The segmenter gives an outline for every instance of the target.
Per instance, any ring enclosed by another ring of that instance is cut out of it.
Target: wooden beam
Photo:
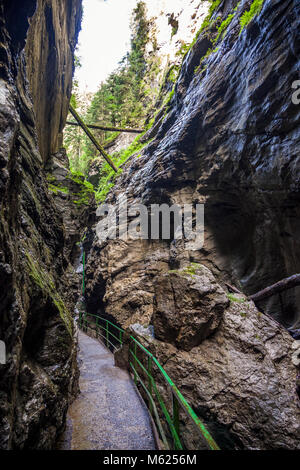
[[[295,287],[300,285],[300,274],[296,274],[292,276],[291,276],[280,281],[248,297],[250,301],[251,300],[255,302],[268,298],[276,294]]]
[[[117,172],[118,170],[108,153],[105,150],[101,144],[99,143],[91,132],[77,113],[70,103],[69,108],[71,113],[77,122],[80,127],[82,128],[94,145],[114,171]]]
[[[107,131],[127,132],[128,133],[140,133],[145,132],[141,129],[128,128],[108,127],[98,124],[86,124],[86,127],[93,129],[97,129]],[[67,121],[66,123],[67,125],[80,126],[80,124],[71,121]]]

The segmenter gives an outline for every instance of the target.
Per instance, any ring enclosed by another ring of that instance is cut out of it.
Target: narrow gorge
[[[300,3],[296,0],[137,0],[131,17],[131,48],[118,67],[91,97],[81,93],[73,72],[80,66],[76,50],[84,9],[81,0],[3,0],[0,4],[0,372],[0,450],[111,449],[172,449],[201,450],[209,447],[224,450],[300,450],[300,94]],[[190,208],[191,229],[197,227],[197,207],[202,207],[204,218],[199,247],[177,233],[185,218],[173,208]],[[103,412],[99,407],[89,422],[95,426],[84,440],[84,430],[76,427],[81,415],[89,419],[89,398],[102,392]],[[164,210],[174,209],[167,235],[161,225],[156,231],[151,207],[162,213],[159,224],[164,222]],[[99,143],[100,153],[69,110],[76,110]],[[137,409],[124,440],[121,429],[126,410]],[[258,299],[251,296],[285,279],[285,285]],[[100,339],[115,356],[107,353],[109,369],[95,340]],[[110,393],[115,421],[103,411],[109,407]],[[177,412],[178,404],[187,403],[188,413]],[[199,441],[193,425],[196,421],[203,440]],[[135,236],[127,236],[128,227],[135,227]],[[117,171],[102,156],[109,155]],[[146,230],[140,225],[143,208]],[[167,404],[160,411],[161,399]]]

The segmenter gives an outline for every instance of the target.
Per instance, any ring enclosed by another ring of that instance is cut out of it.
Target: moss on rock
[[[71,337],[73,336],[72,327],[72,319],[71,315],[61,297],[57,291],[52,275],[35,262],[31,254],[27,251],[26,255],[28,268],[30,277],[45,295],[45,296],[50,298],[57,309],[63,322]]]
[[[191,264],[184,268],[176,270],[169,270],[168,273],[171,274],[173,273],[178,274],[183,276],[187,275],[189,276],[193,276],[197,274],[197,270],[198,272],[203,269],[201,264],[192,262]]]

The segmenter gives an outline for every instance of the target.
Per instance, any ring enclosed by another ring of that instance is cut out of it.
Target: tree
[[[74,95],[78,109],[86,124],[101,124],[114,127],[144,127],[144,122],[156,98],[151,95],[150,87],[147,83],[147,75],[151,76],[153,62],[148,66],[146,54],[146,46],[149,40],[149,24],[147,20],[145,3],[141,0],[133,11],[131,22],[131,49],[121,60],[117,69],[109,75],[106,81],[102,83],[92,98],[90,105],[87,110],[83,113],[81,98],[76,89],[76,82],[74,86]],[[65,142],[69,153],[72,153],[71,160],[73,168],[87,173],[90,160],[97,156],[95,149],[92,145],[78,129],[71,129],[66,132]],[[100,130],[94,130],[95,136],[102,145],[116,134]]]

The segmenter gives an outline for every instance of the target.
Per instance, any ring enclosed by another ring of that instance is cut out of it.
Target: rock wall
[[[155,295],[153,324],[157,340],[143,337],[143,342],[159,359],[172,379],[188,399],[199,417],[203,420],[219,445],[223,449],[299,449],[300,428],[299,423],[299,399],[296,393],[296,368],[292,361],[294,341],[290,336],[276,321],[258,311],[252,302],[248,302],[240,295],[228,295],[218,284],[209,270],[202,265],[194,263],[187,268],[168,272],[157,278],[154,291]],[[192,442],[191,433],[186,433],[186,448],[199,447],[199,442]]]
[[[253,305],[245,306],[233,302],[230,308],[213,298],[220,295],[219,288],[214,292],[214,281],[206,279],[208,301],[198,299],[195,289],[169,276],[169,271],[187,268],[194,262],[206,266],[224,290],[226,282],[234,284],[246,294],[251,294],[289,275],[299,272],[299,139],[299,107],[292,104],[292,84],[299,74],[299,4],[291,0],[265,0],[262,10],[241,32],[240,18],[253,2],[249,0],[224,0],[219,2],[207,26],[197,37],[184,59],[172,99],[153,140],[144,150],[140,158],[131,158],[106,201],[114,204],[120,194],[126,195],[129,203],[205,203],[205,241],[203,249],[195,251],[188,250],[183,241],[111,240],[100,243],[95,237],[87,269],[87,306],[89,311],[104,314],[126,328],[133,324],[153,325],[163,363],[170,364],[170,375],[176,379],[185,395],[212,429],[219,430],[219,439],[226,448],[296,448],[299,437],[296,385],[297,370],[292,361],[293,340],[284,328],[269,318],[269,313],[287,327],[299,323],[299,288],[293,289],[260,305],[265,315],[261,315]],[[190,371],[195,371],[192,386],[182,367],[183,356]],[[232,18],[220,35],[218,29],[230,14]],[[172,300],[172,287],[176,284],[179,296]],[[169,312],[163,305],[165,295],[169,295]],[[264,429],[273,430],[271,439],[264,433]],[[272,383],[260,380],[264,376],[269,376]],[[255,423],[261,414],[262,420],[257,428]],[[231,379],[221,383],[228,373]],[[211,360],[214,349],[218,357]],[[211,394],[204,392],[209,386]]]
[[[206,219],[206,232],[204,249],[199,252],[184,253],[192,261],[200,261],[208,265],[220,279],[234,282],[244,293],[251,294],[289,275],[299,272],[299,166],[297,150],[299,143],[299,107],[292,103],[292,82],[298,78],[298,58],[299,36],[298,32],[299,10],[294,2],[266,2],[263,10],[240,35],[239,18],[251,2],[242,2],[223,40],[216,43],[218,50],[202,60],[213,46],[211,34],[216,35],[216,29],[200,36],[185,58],[169,111],[165,117],[155,139],[144,152],[143,158],[134,161],[118,182],[116,192],[123,191],[130,199],[145,202],[205,202]],[[299,287],[269,300],[262,308],[288,326],[297,323],[299,316]],[[235,5],[235,2],[222,2],[214,17],[226,18]],[[203,68],[195,72],[201,61]],[[271,34],[276,26],[276,37]],[[271,17],[275,25],[270,25]]]
[[[36,119],[40,153],[45,161],[62,146],[62,131],[65,125],[72,88],[72,78],[74,69],[73,60],[73,55],[76,44],[81,18],[81,0],[74,0],[66,7],[64,1],[38,0],[36,12],[30,21],[30,26],[26,42],[27,77],[29,81]]]
[[[78,32],[81,4],[76,0],[66,2],[26,0],[22,2],[9,0],[0,3],[0,203],[0,337],[6,344],[7,352],[6,365],[0,365],[0,449],[50,449],[63,427],[68,404],[77,390],[76,343],[76,328],[71,314],[76,298],[74,291],[69,290],[69,279],[73,272],[65,251],[63,222],[49,191],[43,164],[48,152],[56,147],[66,111],[67,98],[71,85],[72,56]],[[58,85],[64,75],[64,85]],[[39,52],[38,44],[44,46]],[[50,92],[51,79],[53,86]]]
[[[96,208],[95,195],[93,186],[86,181],[83,175],[70,172],[68,159],[65,149],[61,147],[60,151],[53,154],[46,164],[48,187],[54,198],[55,204],[63,219],[64,231],[65,254],[75,268],[80,264],[81,252],[81,242],[85,241],[90,228],[95,222]],[[81,279],[76,279],[77,286],[81,283]]]

